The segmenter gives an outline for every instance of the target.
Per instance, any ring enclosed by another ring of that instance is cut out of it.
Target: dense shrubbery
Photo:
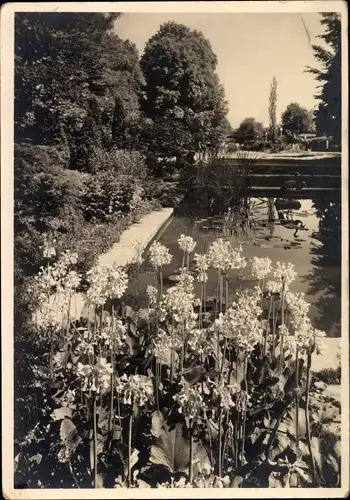
[[[148,308],[134,311],[122,302],[129,279],[135,279],[143,258],[137,247],[134,260],[136,275],[128,276],[123,268],[95,266],[84,278],[88,281],[86,296],[89,309],[88,318],[79,322],[66,321],[72,297],[82,278],[75,270],[78,256],[68,252],[62,253],[58,262],[51,244],[43,246],[47,265],[40,274],[32,291],[36,295],[42,315],[41,322],[28,339],[27,347],[16,360],[18,392],[17,415],[20,424],[15,443],[15,484],[30,487],[166,487],[285,487],[340,486],[340,440],[327,425],[340,413],[337,404],[324,393],[325,383],[311,381],[311,359],[319,352],[322,333],[312,326],[308,317],[308,305],[301,294],[293,294],[288,287],[296,276],[291,264],[278,263],[273,270],[271,260],[254,258],[248,263],[239,249],[220,239],[214,242],[205,254],[192,257],[196,244],[192,238],[181,235],[179,242],[184,264],[177,272],[177,284],[165,291],[162,270],[173,259],[167,248],[156,242],[150,249],[149,258],[154,270],[154,286],[147,287]],[[230,273],[248,266],[258,284],[253,290],[236,290],[234,303],[229,301]],[[206,294],[207,273],[210,268],[216,269],[218,277],[215,300]],[[48,297],[52,291],[58,293],[61,299],[55,303],[49,302]],[[195,297],[194,280],[200,283],[200,297]]]
[[[82,241],[79,255],[85,252],[85,242],[90,239],[98,253],[103,245],[94,241],[98,234],[107,233],[103,240],[114,243],[108,235],[114,231],[116,241],[121,230],[135,215],[146,214],[158,199],[161,205],[178,203],[180,198],[176,176],[204,140],[213,145],[224,130],[226,107],[222,88],[215,73],[216,60],[209,43],[200,34],[180,25],[164,25],[154,39],[170,59],[175,49],[178,57],[174,72],[180,63],[187,68],[189,81],[182,93],[187,99],[191,90],[191,98],[183,107],[186,116],[171,118],[171,110],[167,102],[157,100],[157,114],[167,111],[164,116],[155,116],[153,107],[146,104],[145,96],[152,96],[152,89],[163,95],[170,82],[164,82],[164,88],[158,86],[148,77],[164,70],[154,67],[152,41],[142,62],[144,76],[141,71],[138,52],[133,44],[118,37],[113,28],[120,14],[86,13],[21,13],[16,16],[15,37],[15,241],[16,291],[18,298],[25,295],[22,289],[27,276],[33,275],[42,263],[38,243],[42,234],[47,233],[51,239],[55,236],[58,244],[77,249],[76,237]],[[205,62],[207,81],[201,88],[199,97],[188,59],[197,39],[205,40],[205,49],[197,47],[196,64],[200,66]],[[174,169],[162,168],[175,153]],[[175,38],[173,48],[165,43],[170,32]],[[97,233],[93,224],[102,224]],[[188,115],[198,105],[198,113]],[[186,40],[181,38],[180,33],[186,33]],[[203,106],[207,112],[200,113]],[[182,87],[184,80],[177,83]],[[114,228],[111,232],[108,223]]]

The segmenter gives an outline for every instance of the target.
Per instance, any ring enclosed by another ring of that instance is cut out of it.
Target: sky
[[[314,97],[317,92],[317,83],[312,74],[303,72],[307,65],[317,67],[317,63],[313,57],[312,44],[319,43],[316,36],[323,33],[319,13],[303,13],[302,15],[293,13],[125,13],[115,24],[115,31],[122,38],[134,42],[141,56],[149,38],[156,33],[164,22],[173,21],[201,31],[211,44],[212,48],[218,59],[217,73],[224,87],[229,106],[228,119],[235,129],[246,117],[252,117],[268,126],[268,111],[270,86],[274,75],[277,80],[277,113],[278,119],[289,103],[296,102],[310,110],[318,104]],[[303,19],[311,38],[310,42],[302,20]]]

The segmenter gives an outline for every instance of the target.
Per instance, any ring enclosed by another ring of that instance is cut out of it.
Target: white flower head
[[[206,254],[196,254],[198,253],[194,254],[194,258],[196,265],[196,270],[198,274],[197,277],[198,282],[204,283],[208,281],[208,278],[207,271],[209,267],[208,258]]]
[[[247,263],[245,258],[241,254],[241,246],[237,249],[233,248],[229,241],[224,241],[221,237],[211,244],[208,250],[208,261],[213,268],[220,269],[226,273],[229,269],[241,269],[246,267]]]
[[[149,258],[152,265],[156,268],[161,267],[164,265],[170,264],[172,257],[167,247],[158,242],[154,242],[151,246],[149,250],[149,254],[150,256]]]
[[[148,294],[150,306],[154,306],[156,303],[157,301],[158,289],[151,285],[148,285],[146,290],[147,296]]]
[[[279,279],[284,284],[285,290],[288,290],[290,283],[293,282],[297,274],[294,269],[294,265],[290,263],[282,263],[278,261],[274,273],[274,277]]]
[[[134,252],[133,259],[132,257],[132,262],[140,266],[143,262],[143,245],[141,241],[139,240],[137,240],[133,242]]]
[[[190,236],[186,236],[183,234],[182,233],[179,239],[178,238],[178,243],[181,250],[188,254],[192,252],[194,249],[196,245],[196,243],[192,237]]]
[[[252,273],[255,278],[259,280],[265,279],[267,276],[271,271],[271,266],[272,264],[271,259],[267,258],[269,257],[263,258],[254,257],[251,259],[252,267]]]

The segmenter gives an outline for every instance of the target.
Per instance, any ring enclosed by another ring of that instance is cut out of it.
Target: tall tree
[[[321,84],[317,87],[321,90],[315,97],[321,102],[315,114],[316,128],[318,135],[327,135],[333,137],[336,144],[340,146],[341,142],[341,21],[340,14],[332,12],[330,13],[322,13],[321,23],[325,28],[325,33],[318,36],[328,48],[320,45],[313,45],[314,57],[321,64],[321,69],[308,67],[305,69],[316,76],[316,80]]]
[[[15,141],[28,140],[35,144],[53,144],[56,136],[64,132],[69,142],[75,142],[75,136],[92,121],[89,116],[91,101],[96,103],[102,145],[110,145],[112,141],[112,127],[116,94],[120,95],[125,109],[125,120],[131,123],[139,118],[139,95],[143,81],[139,63],[139,56],[135,45],[118,37],[112,30],[114,22],[121,14],[85,13],[21,13],[16,15],[15,63]]]
[[[244,143],[250,141],[254,141],[262,138],[264,134],[264,128],[262,123],[256,121],[252,116],[243,120],[236,131],[235,136],[239,143]]]
[[[282,113],[282,124],[283,130],[292,134],[298,134],[305,133],[309,132],[310,123],[308,110],[302,107],[297,103],[292,103],[287,106],[286,110]]]
[[[195,153],[214,148],[223,132],[227,107],[223,88],[216,73],[217,59],[208,40],[199,31],[193,30],[183,25],[170,22],[162,25],[159,30],[147,43],[140,63],[146,83],[143,107],[146,116],[152,120],[152,134],[156,134],[155,140],[150,142],[157,148],[161,147],[158,155],[166,157],[176,156],[179,161],[188,158]],[[168,141],[168,131],[170,140],[173,135],[173,141]]]
[[[276,141],[276,137],[277,129],[276,131],[277,123],[276,113],[277,97],[277,80],[274,76],[271,84],[269,102],[269,122],[271,138],[274,143]]]

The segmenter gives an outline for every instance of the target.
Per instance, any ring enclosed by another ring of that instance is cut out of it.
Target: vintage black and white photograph
[[[291,497],[346,495],[349,487],[348,388],[348,218],[347,87],[347,10],[344,2],[212,2],[116,3],[17,4],[12,5],[12,23],[6,25],[9,3],[2,13],[2,59],[11,60],[7,70],[2,64],[2,76],[14,93],[5,99],[5,83],[1,108],[8,105],[2,148],[9,150],[9,160],[2,160],[2,174],[12,178],[2,189],[4,199],[13,200],[1,213],[13,234],[13,247],[5,250],[14,266],[4,287],[13,284],[13,306],[5,311],[12,322],[1,338],[6,347],[4,359],[13,371],[3,372],[3,398],[8,397],[9,423],[2,430],[10,458],[2,463],[11,470],[8,498],[52,498],[63,493],[68,498],[131,498],[128,489],[141,490],[144,497],[155,498],[154,490],[178,488],[171,498],[200,497],[189,489],[228,489],[207,495],[239,498],[247,488],[255,498],[294,487]],[[5,51],[6,36],[12,39],[12,53]]]

